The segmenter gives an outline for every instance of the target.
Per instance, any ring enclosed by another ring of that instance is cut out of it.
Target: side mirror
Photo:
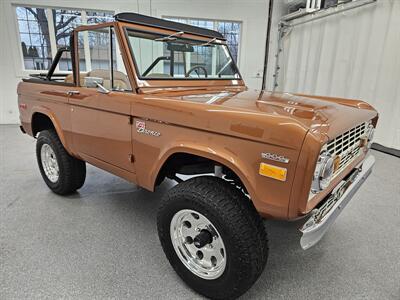
[[[97,91],[101,93],[106,94],[110,93],[110,90],[106,89],[104,86],[99,83],[97,83],[97,87],[98,87]]]
[[[84,80],[84,86],[90,88],[97,88],[97,91],[104,94],[108,94],[110,91],[103,86],[104,80],[103,78],[97,77],[85,77]]]

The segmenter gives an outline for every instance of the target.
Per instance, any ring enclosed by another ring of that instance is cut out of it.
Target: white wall
[[[141,0],[52,0],[0,0],[0,39],[1,43],[0,64],[0,124],[19,123],[16,91],[16,87],[21,78],[30,74],[23,70],[20,46],[17,40],[18,30],[15,18],[15,10],[13,5],[29,4],[30,6],[93,9],[113,11],[116,13],[126,11],[152,15],[156,17],[167,16],[174,16],[223,20],[242,21],[242,28],[239,55],[239,68],[249,88],[261,88],[261,76],[263,67],[267,17],[268,8],[266,0]]]
[[[295,27],[288,36],[284,38],[279,90],[304,93],[362,99],[373,105],[380,112],[380,119],[375,136],[375,141],[389,147],[400,149],[400,0],[380,0],[375,4],[369,5]],[[273,77],[269,77],[270,84]]]
[[[284,42],[279,90],[324,95],[364,99],[376,107],[381,116],[375,140],[386,146],[400,149],[400,54],[400,0],[378,0],[377,4],[295,27]],[[20,46],[17,40],[18,32],[13,5],[21,5],[25,4],[41,6],[106,10],[117,12],[128,11],[151,15],[158,17],[169,16],[241,21],[242,27],[239,55],[239,68],[249,88],[260,88],[263,65],[268,7],[267,0],[104,0],[0,0],[0,40],[2,44],[0,48],[0,124],[19,123],[18,114],[16,88],[18,82],[29,73],[23,70]],[[267,88],[271,89],[277,37],[277,21],[284,11],[284,1],[275,0],[273,26],[271,31],[270,54],[267,82]]]

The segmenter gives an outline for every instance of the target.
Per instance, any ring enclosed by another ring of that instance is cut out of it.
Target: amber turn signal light
[[[287,170],[288,169],[279,167],[265,163],[260,163],[259,172],[260,175],[268,177],[281,181],[286,181]]]

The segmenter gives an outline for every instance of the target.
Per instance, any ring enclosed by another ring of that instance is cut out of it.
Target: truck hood
[[[170,92],[166,94],[148,95],[144,98],[152,98],[152,103],[156,102],[160,104],[172,101],[168,106],[183,113],[188,113],[187,118],[183,118],[181,114],[168,122],[177,123],[185,122],[183,125],[270,143],[290,148],[300,148],[307,130],[317,134],[324,134],[330,139],[351,128],[376,116],[376,111],[363,101],[311,96],[306,96],[284,93],[259,92],[254,90],[236,91],[223,90],[215,91],[202,91],[188,90],[177,92]]]

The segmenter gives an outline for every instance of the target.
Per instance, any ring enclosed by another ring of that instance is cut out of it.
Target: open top
[[[211,30],[133,13],[123,13],[115,15],[115,21],[99,24],[79,26],[73,30],[70,39],[70,48],[60,48],[55,56],[47,74],[43,73],[32,76],[24,81],[95,88],[101,84],[106,90],[142,93],[145,91],[150,93],[161,88],[177,88],[223,86],[245,86],[240,73],[226,43],[226,39],[218,32]],[[72,64],[72,73],[57,73],[60,58],[70,56]]]

